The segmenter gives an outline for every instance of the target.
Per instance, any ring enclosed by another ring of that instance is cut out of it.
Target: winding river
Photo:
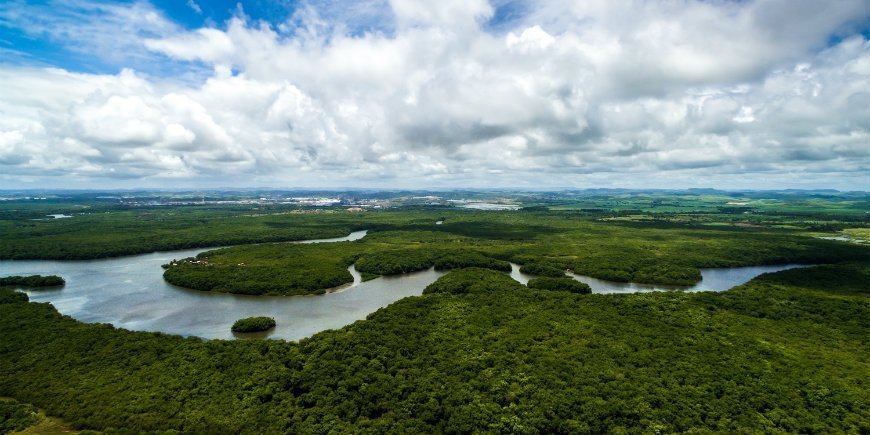
[[[236,319],[253,316],[269,316],[276,319],[278,326],[265,336],[296,341],[327,329],[335,329],[365,318],[369,314],[404,297],[420,295],[425,287],[444,274],[434,269],[362,282],[353,265],[348,269],[354,277],[354,283],[323,295],[295,296],[249,296],[197,291],[172,286],[163,280],[161,265],[175,259],[189,257],[213,248],[161,252],[117,258],[81,261],[50,261],[44,260],[0,261],[0,275],[62,275],[68,284],[58,289],[26,290],[32,302],[51,302],[59,312],[84,322],[107,323],[130,330],[153,331],[212,339],[233,339],[230,327]],[[760,274],[792,268],[799,265],[785,265],[702,270],[703,281],[693,287],[670,287],[611,282],[575,275],[574,278],[590,284],[594,293],[623,293],[679,289],[688,291],[723,290],[742,284]],[[365,236],[366,231],[359,231],[342,238],[310,240],[297,243],[325,243],[357,240]],[[524,284],[531,277],[519,272],[519,266],[513,265],[511,276]]]

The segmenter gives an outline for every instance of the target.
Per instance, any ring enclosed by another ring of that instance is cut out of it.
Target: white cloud
[[[208,62],[215,62],[232,56],[236,50],[233,41],[225,32],[210,28],[203,28],[191,33],[182,34],[174,37],[159,39],[146,39],[143,44],[150,50],[163,53],[177,59],[190,61],[197,60]]]
[[[142,2],[113,13],[124,18],[139,14],[130,26],[155,30],[122,43],[149,56],[165,56],[179,62],[201,62],[213,70],[207,79],[194,83],[125,70],[116,75],[78,74],[61,70],[0,66],[0,172],[57,185],[54,177],[73,174],[83,184],[101,185],[101,178],[125,178],[130,183],[158,183],[166,177],[193,184],[302,185],[434,187],[453,186],[680,186],[767,187],[816,185],[843,188],[870,188],[870,42],[857,35],[825,48],[831,35],[846,34],[853,23],[870,17],[866,1],[816,2],[728,2],[628,1],[541,2],[503,34],[485,30],[496,9],[484,0],[430,2],[391,2],[396,31],[346,34],[347,26],[323,26],[324,14],[305,8],[282,26],[272,27],[236,16],[221,28],[179,30]]]
[[[198,14],[202,14],[202,10],[200,6],[193,0],[187,0],[186,5],[192,10]]]

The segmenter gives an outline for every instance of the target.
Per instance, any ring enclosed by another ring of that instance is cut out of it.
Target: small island
[[[31,275],[29,276],[18,276],[0,277],[0,287],[5,286],[19,286],[36,288],[43,287],[56,287],[65,285],[65,281],[62,277],[54,275],[49,276],[35,275]]]
[[[267,317],[250,317],[237,320],[231,327],[232,332],[241,333],[263,332],[271,329],[276,326],[276,322],[273,318]]]
[[[557,291],[565,291],[573,293],[588,294],[592,291],[588,284],[566,277],[552,278],[554,277],[538,277],[530,280],[527,285],[529,288],[542,290]]]

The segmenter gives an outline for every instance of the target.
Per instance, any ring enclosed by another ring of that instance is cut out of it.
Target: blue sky
[[[138,59],[117,53],[112,56],[104,56],[99,53],[83,53],[82,41],[68,38],[63,33],[40,28],[98,21],[111,15],[110,11],[102,10],[101,6],[121,6],[146,5],[162,15],[167,20],[181,29],[191,30],[204,27],[225,28],[226,22],[234,16],[243,15],[255,22],[263,21],[275,26],[288,21],[300,5],[297,1],[281,0],[277,1],[253,0],[239,2],[222,0],[204,1],[189,0],[119,1],[112,2],[98,1],[29,0],[5,2],[9,10],[19,10],[27,19],[0,19],[0,47],[5,50],[4,62],[28,65],[47,65],[60,67],[72,71],[94,73],[116,73],[122,69],[131,67],[154,74],[163,74],[169,66],[168,75],[176,71],[167,58],[154,58]],[[145,28],[138,28],[138,37],[154,37],[160,34]],[[33,26],[34,21],[41,26]]]
[[[393,17],[388,2],[378,0],[358,2],[352,14],[347,14],[347,2],[329,0],[301,2],[294,0],[247,0],[243,1],[223,0],[154,0],[146,2],[140,0],[108,2],[96,1],[29,0],[5,2],[10,10],[17,9],[29,15],[28,20],[0,19],[0,48],[3,52],[2,62],[26,65],[55,66],[72,71],[94,73],[116,73],[122,69],[132,67],[144,72],[161,75],[177,74],[180,69],[166,58],[140,58],[117,56],[84,56],[81,50],[81,41],[67,39],[61,34],[36,30],[29,24],[30,19],[48,27],[60,22],[69,24],[78,20],[97,21],[108,14],[97,5],[124,5],[147,4],[181,29],[194,30],[202,27],[225,29],[228,21],[235,16],[243,16],[251,22],[264,22],[275,28],[293,22],[293,16],[300,8],[311,7],[318,11],[330,25],[346,25],[348,34],[359,35],[369,31],[391,35],[395,31]],[[491,32],[503,31],[522,18],[530,7],[524,0],[500,0],[494,3],[494,15],[483,24]],[[146,29],[139,29],[140,37],[153,37],[159,35]],[[292,35],[292,26],[288,33]]]
[[[527,1],[523,0],[227,1],[147,0],[112,2],[93,0],[2,0],[0,7],[0,187],[161,187],[233,185],[325,187],[689,187],[870,189],[870,0],[775,0],[755,1],[649,0]]]

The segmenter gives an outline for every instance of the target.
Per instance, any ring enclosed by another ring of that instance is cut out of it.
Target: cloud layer
[[[870,190],[870,42],[856,31],[870,20],[870,2],[863,0],[829,2],[772,0],[751,2],[633,1],[536,2],[523,5],[523,13],[507,22],[493,22],[506,3],[477,0],[399,0],[356,5],[362,18],[377,17],[379,26],[358,22],[338,5],[314,4],[299,8],[287,21],[271,24],[250,19],[240,11],[228,22],[212,28],[183,29],[146,2],[103,10],[124,25],[96,28],[84,18],[60,35],[79,45],[81,56],[129,66],[116,74],[95,74],[17,63],[0,64],[0,183],[8,187],[258,186],[379,187],[696,187],[828,187]],[[51,18],[34,19],[22,3],[16,12],[0,14],[0,25],[32,28],[32,32],[51,32]],[[91,42],[79,27],[100,33]],[[136,68],[145,59],[152,67]]]

